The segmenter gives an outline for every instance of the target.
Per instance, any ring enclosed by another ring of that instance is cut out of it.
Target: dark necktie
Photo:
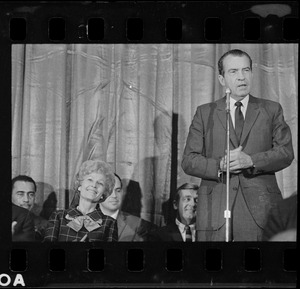
[[[244,118],[243,114],[241,110],[242,103],[238,101],[238,102],[235,103],[236,107],[235,114],[235,129],[238,140],[239,145],[242,133],[244,122]]]
[[[186,237],[186,242],[192,242],[192,235],[191,231],[190,226],[186,225],[185,227]]]

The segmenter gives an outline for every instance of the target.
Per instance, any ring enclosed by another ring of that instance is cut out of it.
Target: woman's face
[[[104,175],[100,173],[94,172],[85,176],[81,183],[81,184],[78,189],[80,192],[80,198],[82,198],[88,200],[92,202],[99,202],[100,198],[103,196],[103,202],[107,196],[107,194],[105,186],[105,182],[106,180]]]

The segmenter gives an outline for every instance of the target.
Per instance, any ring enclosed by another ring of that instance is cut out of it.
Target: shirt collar
[[[112,217],[113,219],[117,219],[119,212],[119,210],[115,211],[113,214],[105,213],[104,213],[101,211],[102,213],[102,214]],[[102,206],[102,210],[103,208],[102,204],[99,204],[99,207],[100,211]]]
[[[117,211],[113,213],[110,217],[114,218],[112,219],[117,219],[119,212],[119,210],[117,210]]]
[[[175,222],[178,227],[180,232],[183,233],[185,232],[185,226],[187,226],[182,223],[176,218]],[[195,223],[189,225],[191,230],[194,231],[195,229]]]
[[[240,101],[243,105],[243,109],[246,111],[249,100],[249,94],[246,96],[241,100]],[[230,98],[230,109],[231,111],[235,110],[236,107],[235,104],[237,101],[231,97]]]
[[[89,216],[95,221],[99,221],[97,220],[103,219],[104,216],[100,208],[98,208],[96,209],[90,213],[86,214]]]
[[[94,221],[97,221],[103,218],[103,214],[99,207],[93,211],[87,214],[87,216],[91,217]],[[67,210],[67,213],[69,216],[74,218],[79,216],[83,216],[83,215],[80,211],[75,208],[71,208]]]
[[[69,215],[69,216],[74,218],[78,216],[82,216],[83,215],[80,211],[73,207],[71,208],[70,208],[66,210],[68,215]]]

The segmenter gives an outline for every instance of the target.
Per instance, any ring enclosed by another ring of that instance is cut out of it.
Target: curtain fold
[[[160,225],[165,224],[166,206],[171,194],[170,189],[189,181],[199,183],[200,179],[185,175],[181,168],[181,160],[189,127],[198,105],[213,101],[223,96],[224,92],[218,81],[217,61],[223,53],[232,48],[239,48],[249,53],[253,60],[254,80],[252,94],[258,97],[278,101],[282,105],[286,121],[292,130],[295,158],[291,166],[276,174],[283,196],[288,197],[297,190],[298,80],[298,44],[17,44],[12,47],[12,177],[21,174],[31,175],[38,184],[37,203],[41,208],[51,192],[55,192],[57,200],[57,209],[68,207],[74,195],[73,185],[74,177],[82,162],[88,159],[100,159],[108,162],[123,180],[126,193],[124,210]]]

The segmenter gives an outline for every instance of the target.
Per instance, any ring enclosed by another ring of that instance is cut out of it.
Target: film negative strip
[[[276,287],[295,288],[297,280],[297,242],[282,238],[280,242],[228,241],[176,242],[171,240],[156,242],[129,239],[117,242],[76,242],[12,241],[12,213],[11,181],[15,175],[30,175],[36,180],[39,196],[35,196],[37,205],[43,206],[45,215],[49,210],[68,209],[76,196],[72,191],[73,178],[82,161],[99,158],[106,161],[121,175],[128,202],[125,211],[159,228],[174,221],[174,204],[170,202],[180,184],[187,182],[199,183],[202,179],[189,177],[180,169],[183,149],[194,113],[198,105],[209,102],[207,95],[218,94],[217,99],[223,95],[217,84],[216,71],[217,59],[226,50],[237,48],[252,52],[256,62],[254,67],[275,75],[267,79],[261,73],[255,80],[263,82],[266,88],[256,88],[257,92],[267,93],[267,89],[289,97],[289,104],[282,104],[286,118],[289,117],[296,156],[297,130],[298,44],[298,1],[258,1],[182,1],[112,2],[106,1],[60,2],[20,2],[0,1],[0,8],[0,59],[2,95],[1,100],[1,150],[5,158],[1,168],[1,179],[4,184],[4,192],[0,196],[1,233],[0,242],[0,287],[128,287],[214,287]],[[297,165],[295,160],[281,178],[281,189],[287,190],[285,198],[297,189]],[[272,66],[272,60],[288,55],[285,67],[282,63]],[[292,75],[295,81],[289,81],[287,87],[290,93],[284,94],[282,86]],[[137,130],[141,136],[137,147],[134,134]],[[138,121],[133,124],[130,113],[135,116]],[[277,75],[287,75],[282,81]],[[74,102],[78,102],[74,109],[70,109]],[[149,104],[156,109],[150,111]],[[269,88],[271,84],[278,88]],[[295,57],[288,57],[292,52]],[[279,100],[268,96],[272,100]]]

